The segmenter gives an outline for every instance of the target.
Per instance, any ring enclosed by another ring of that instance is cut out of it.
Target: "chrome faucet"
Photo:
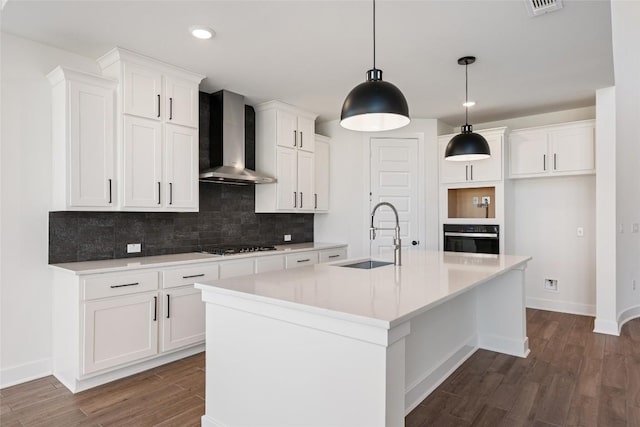
[[[394,265],[399,266],[401,265],[401,247],[400,230],[398,213],[395,207],[391,203],[385,202],[379,202],[373,209],[371,215],[370,240],[375,240],[376,236],[376,230],[394,230],[395,233],[393,241],[394,245]],[[376,211],[380,206],[386,206],[390,207],[393,211],[395,216],[396,224],[395,228],[380,228],[374,226],[374,219]]]

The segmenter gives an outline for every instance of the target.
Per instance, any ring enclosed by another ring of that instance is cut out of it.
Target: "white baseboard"
[[[409,413],[416,407],[440,385],[447,378],[475,352],[478,348],[475,344],[476,338],[473,337],[439,364],[436,368],[426,373],[420,378],[406,387],[405,394],[405,415]]]
[[[593,332],[596,333],[606,334],[610,335],[619,336],[619,329],[618,322],[611,320],[601,319],[596,317],[594,324],[594,328]]]
[[[201,417],[201,426],[204,427],[228,427],[224,424],[223,424],[209,416],[208,417],[206,414]]]
[[[527,308],[531,308],[552,311],[589,316],[595,316],[596,310],[595,305],[584,304],[565,301],[560,301],[548,299],[526,297],[526,304]]]
[[[627,309],[622,312],[618,315],[618,335],[621,330],[623,325],[627,322],[635,318],[640,317],[640,305],[634,306]]]
[[[0,372],[0,388],[4,388],[44,377],[52,374],[52,359],[42,359],[35,361],[20,365],[2,369]]]
[[[486,350],[525,358],[529,354],[528,337],[523,340],[516,340],[495,335],[490,335],[486,334],[478,337],[478,347]]]

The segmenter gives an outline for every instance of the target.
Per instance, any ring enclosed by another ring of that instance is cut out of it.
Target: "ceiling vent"
[[[528,14],[532,17],[538,16],[547,13],[551,12],[556,11],[563,8],[562,0],[525,0],[527,8]]]

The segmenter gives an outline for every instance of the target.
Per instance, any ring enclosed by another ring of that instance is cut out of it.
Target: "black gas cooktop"
[[[267,246],[255,245],[251,246],[243,246],[203,247],[200,252],[218,255],[231,255],[249,253],[257,252],[272,251],[276,250],[276,246]]]

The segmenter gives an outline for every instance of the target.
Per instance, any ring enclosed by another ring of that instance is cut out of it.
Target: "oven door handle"
[[[453,232],[445,232],[444,235],[446,237],[459,237],[480,238],[498,238],[498,234],[496,233],[475,233]]]

